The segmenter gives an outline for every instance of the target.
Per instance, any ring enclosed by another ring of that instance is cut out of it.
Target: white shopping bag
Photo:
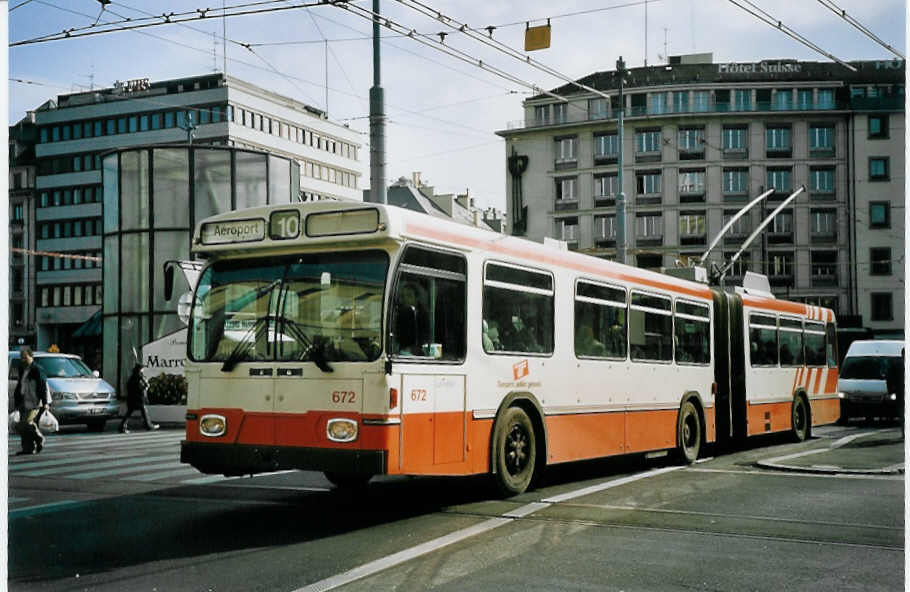
[[[16,432],[18,424],[20,419],[20,415],[18,409],[9,414],[9,423],[8,428],[10,433]]]
[[[45,410],[39,420],[39,426],[42,431],[49,432],[57,432],[59,429],[59,423],[55,416],[49,410]]]

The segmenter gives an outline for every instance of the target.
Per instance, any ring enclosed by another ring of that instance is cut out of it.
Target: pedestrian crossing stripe
[[[120,459],[112,461],[100,462],[84,462],[81,464],[88,464],[90,468],[111,468],[119,466],[134,465],[175,458],[173,454],[153,456],[143,456]],[[33,477],[57,474],[77,472],[82,470],[87,467],[73,466],[66,467],[54,467],[45,469],[31,470],[25,470],[15,473],[19,476],[26,476]]]

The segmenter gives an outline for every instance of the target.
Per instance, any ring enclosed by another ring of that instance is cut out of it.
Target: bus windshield
[[[388,255],[381,251],[356,251],[274,257],[265,259],[222,260],[208,267],[201,276],[194,296],[189,335],[189,352],[192,360],[202,362],[224,362],[223,369],[229,370],[240,361],[313,361],[325,371],[332,371],[329,362],[376,360],[381,352],[381,326],[383,293],[388,266]]]

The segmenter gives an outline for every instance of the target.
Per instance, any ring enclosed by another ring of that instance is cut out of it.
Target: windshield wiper
[[[266,326],[271,317],[267,316],[256,319],[255,323],[245,332],[241,339],[233,349],[222,365],[221,371],[226,372],[230,372],[244,356],[249,348],[260,335],[262,329]]]
[[[291,319],[282,318],[282,325],[293,338],[305,346],[299,359],[305,362],[307,355],[315,363],[318,368],[324,372],[329,373],[334,372],[334,370],[326,358],[325,351],[326,340],[320,336],[310,339],[301,328],[297,322]]]

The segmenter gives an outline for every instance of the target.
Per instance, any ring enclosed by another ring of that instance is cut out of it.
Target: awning
[[[102,335],[102,310],[100,309],[77,328],[73,333],[73,337],[98,337]]]

